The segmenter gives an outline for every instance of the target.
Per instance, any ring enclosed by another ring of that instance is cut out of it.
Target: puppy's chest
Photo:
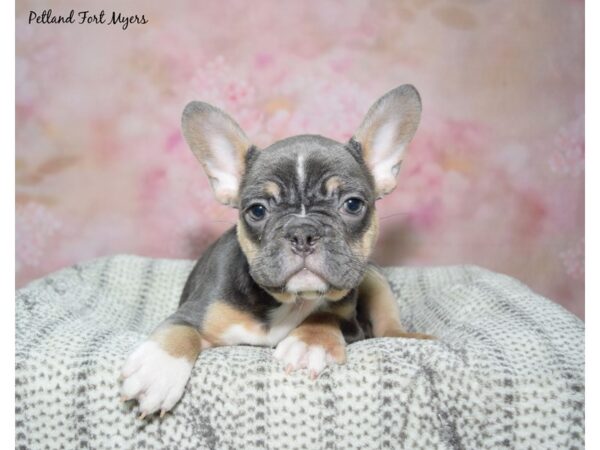
[[[248,326],[248,324],[231,324],[222,335],[221,339],[225,345],[237,345],[242,344],[262,346],[274,346],[284,338],[305,319],[308,315],[317,310],[322,306],[323,300],[303,300],[295,303],[287,304],[283,304],[271,312],[268,324],[265,325],[257,322],[255,326]]]

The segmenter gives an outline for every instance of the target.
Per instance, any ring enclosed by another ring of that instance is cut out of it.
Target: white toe
[[[150,388],[144,396],[139,399],[139,408],[147,415],[151,414],[159,410],[167,393],[165,388]]]
[[[127,377],[123,382],[121,389],[121,395],[127,399],[131,399],[135,397],[143,391],[144,387],[142,384],[143,380],[138,377]]]
[[[279,342],[273,354],[274,359],[282,360],[284,356],[288,351],[293,344],[299,340],[293,336],[289,336]]]
[[[171,388],[165,397],[160,407],[161,411],[168,411],[173,408],[173,407],[182,396],[184,391],[185,386],[184,384],[182,388],[181,386]]]
[[[306,353],[308,346],[302,341],[298,340],[297,342],[294,342],[284,357],[284,361],[286,365],[290,365],[294,370],[302,367],[302,362]]]
[[[296,370],[304,368],[308,369],[309,374],[311,378],[316,378],[327,366],[336,362],[333,356],[327,352],[323,346],[319,345],[308,345],[297,337],[289,336],[278,344],[273,354],[274,358],[280,361],[287,371]]]
[[[308,358],[307,368],[312,376],[316,376],[320,374],[324,369],[327,365],[328,362],[327,353],[323,347],[319,346],[311,346],[308,351],[307,360]]]
[[[143,357],[144,349],[144,345],[139,345],[134,351],[127,359],[122,369],[121,374],[123,378],[129,377],[131,375],[141,367]]]

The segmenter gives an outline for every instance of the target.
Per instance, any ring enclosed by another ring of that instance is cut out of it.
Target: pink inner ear
[[[363,145],[365,150],[365,159],[374,176],[378,190],[380,196],[390,192],[395,186],[400,163],[403,158],[405,148],[412,138],[420,121],[421,107],[419,94],[412,85],[402,85],[388,92],[375,103],[368,112],[354,138]]]
[[[205,170],[211,181],[211,186],[218,201],[227,205],[234,206],[237,202],[238,192],[242,174],[242,159],[239,150],[234,147],[233,143],[224,136],[216,135],[210,139],[210,156],[206,158],[204,166]]]
[[[394,153],[398,152],[401,153],[401,147],[398,151],[397,134],[397,130],[398,124],[391,121],[388,121],[378,128],[375,133],[369,151],[369,160],[373,166],[377,165],[384,161],[394,157]],[[397,156],[401,158],[401,154]]]
[[[378,196],[381,197],[394,189],[397,183],[396,179],[402,159],[405,147],[400,140],[398,136],[398,130],[399,124],[392,121],[388,121],[378,128],[373,137],[367,152],[367,164],[370,168],[375,179]]]
[[[212,189],[217,200],[225,205],[237,206],[239,185],[241,180],[245,153],[250,147],[250,142],[236,122],[221,110],[205,103],[199,102],[190,102],[184,111],[182,122],[183,133],[192,151],[200,162],[210,181]]]

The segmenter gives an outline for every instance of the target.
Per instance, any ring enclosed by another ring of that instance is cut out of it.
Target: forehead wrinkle
[[[331,169],[335,163],[328,158],[326,154],[320,152],[316,158],[314,154],[309,156],[313,156],[307,160],[306,165],[307,178],[305,191],[309,194],[313,195],[320,192],[326,178],[336,175]]]
[[[326,148],[319,142],[311,142],[301,144],[285,145],[292,142],[280,142],[277,149],[261,152],[252,165],[245,177],[244,188],[241,193],[241,197],[247,201],[250,195],[259,198],[266,196],[263,186],[267,181],[272,181],[278,184],[281,190],[280,201],[300,208],[302,202],[308,207],[309,196],[311,202],[324,196],[323,183],[330,177],[337,176],[341,181],[339,191],[344,194],[353,192],[360,193],[368,202],[375,196],[371,194],[372,184],[367,170],[351,156],[345,148],[342,152],[332,147]],[[300,177],[298,171],[298,162],[300,158],[302,170]]]
[[[264,197],[265,193],[264,186],[269,182],[277,184],[280,189],[280,197],[287,197],[289,190],[294,188],[294,176],[295,158],[291,158],[286,155],[286,157],[280,156],[267,159],[262,158],[256,161],[250,171],[244,176],[243,187],[241,195],[243,200],[248,200],[252,198],[257,198]]]

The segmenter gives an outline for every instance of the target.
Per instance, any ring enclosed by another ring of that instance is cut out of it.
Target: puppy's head
[[[375,201],[393,190],[405,148],[412,138],[420,121],[421,103],[417,91],[411,85],[403,85],[387,93],[372,106],[353,138],[345,144],[316,135],[303,135],[282,140],[260,150],[253,146],[237,123],[219,109],[202,102],[190,102],[183,111],[182,126],[186,140],[206,171],[216,198],[221,202],[239,209],[237,232],[239,243],[248,260],[251,277],[281,302],[293,301],[298,297],[309,298],[322,297],[337,301],[361,282],[376,239],[378,226],[375,211]]]

